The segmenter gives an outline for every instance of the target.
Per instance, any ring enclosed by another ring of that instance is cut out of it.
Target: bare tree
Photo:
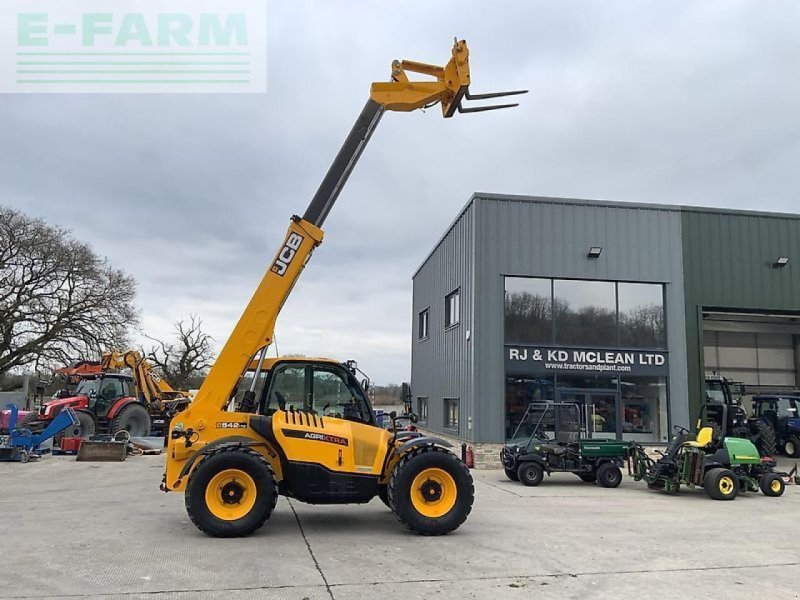
[[[134,304],[136,282],[132,277],[110,266],[106,259],[96,255],[89,245],[73,238],[68,230],[46,224],[43,220],[31,218],[15,210],[0,206],[0,374],[18,367],[46,368],[67,363],[78,358],[99,356],[104,349],[128,345],[128,331],[139,322]]]
[[[213,363],[214,355],[211,345],[213,339],[209,334],[202,332],[202,320],[196,315],[190,315],[188,324],[183,319],[175,322],[174,327],[175,336],[174,341],[167,342],[146,336],[155,343],[147,354],[147,358],[158,368],[169,383],[177,389],[189,389],[199,386]]]

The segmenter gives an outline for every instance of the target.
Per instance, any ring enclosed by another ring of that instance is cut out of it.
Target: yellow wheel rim
[[[411,486],[411,501],[414,508],[423,516],[431,518],[437,518],[446,514],[454,507],[457,497],[457,487],[454,479],[448,472],[438,468],[429,468],[420,472],[414,479]]]
[[[257,494],[255,482],[250,475],[240,469],[226,469],[216,474],[207,485],[205,493],[206,504],[211,513],[217,518],[228,521],[240,519],[249,513],[255,505]]]
[[[770,485],[771,492],[772,491],[776,493],[780,491],[782,487],[782,483],[781,481],[777,479],[773,479],[773,480]]]
[[[729,495],[733,492],[734,488],[734,480],[730,477],[726,476],[719,479],[718,487],[720,492],[725,495]]]

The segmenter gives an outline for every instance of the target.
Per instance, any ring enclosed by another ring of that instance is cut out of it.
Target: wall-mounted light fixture
[[[789,261],[789,257],[783,256],[779,257],[778,257],[773,266],[776,268],[782,268],[788,265]]]
[[[595,259],[599,258],[603,250],[603,248],[598,246],[592,246],[589,250],[587,256],[587,257],[591,259]]]

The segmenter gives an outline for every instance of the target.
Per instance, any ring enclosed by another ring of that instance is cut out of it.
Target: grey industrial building
[[[477,193],[470,199],[413,276],[412,392],[417,412],[428,429],[474,442],[501,442],[510,437],[529,402],[539,400],[574,401],[584,408],[589,436],[664,442],[673,424],[688,426],[705,395],[705,376],[714,372],[745,384],[748,392],[800,387],[800,216],[748,211]]]

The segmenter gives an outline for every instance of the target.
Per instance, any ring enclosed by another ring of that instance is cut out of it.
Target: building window
[[[421,424],[427,424],[428,418],[428,397],[417,397],[417,412],[418,422]]]
[[[452,430],[457,432],[459,427],[459,399],[445,398],[444,401],[444,428]]]
[[[459,323],[460,307],[460,290],[457,289],[445,297],[445,328],[453,326]]]
[[[512,439],[523,421],[529,406],[533,402],[553,402],[555,395],[554,379],[552,375],[538,378],[530,377],[506,377],[505,396],[506,409],[505,414],[505,434],[506,440]]]
[[[559,345],[574,346],[614,347],[618,345],[615,283],[600,281],[554,280],[554,292],[553,309],[555,325],[555,343]]]
[[[552,343],[553,332],[552,313],[552,279],[506,277],[505,282],[505,333],[506,343],[537,343],[548,344]]]
[[[429,335],[429,316],[430,312],[428,307],[426,309],[420,312],[418,316],[418,339],[421,340],[427,339]]]
[[[660,284],[512,277],[505,277],[505,344],[552,344],[569,347],[628,348],[632,349],[645,348],[661,349],[666,348],[664,285]]]
[[[665,320],[664,315],[664,287],[659,284],[618,283],[618,294],[620,342],[621,347],[636,348],[666,348]]]

